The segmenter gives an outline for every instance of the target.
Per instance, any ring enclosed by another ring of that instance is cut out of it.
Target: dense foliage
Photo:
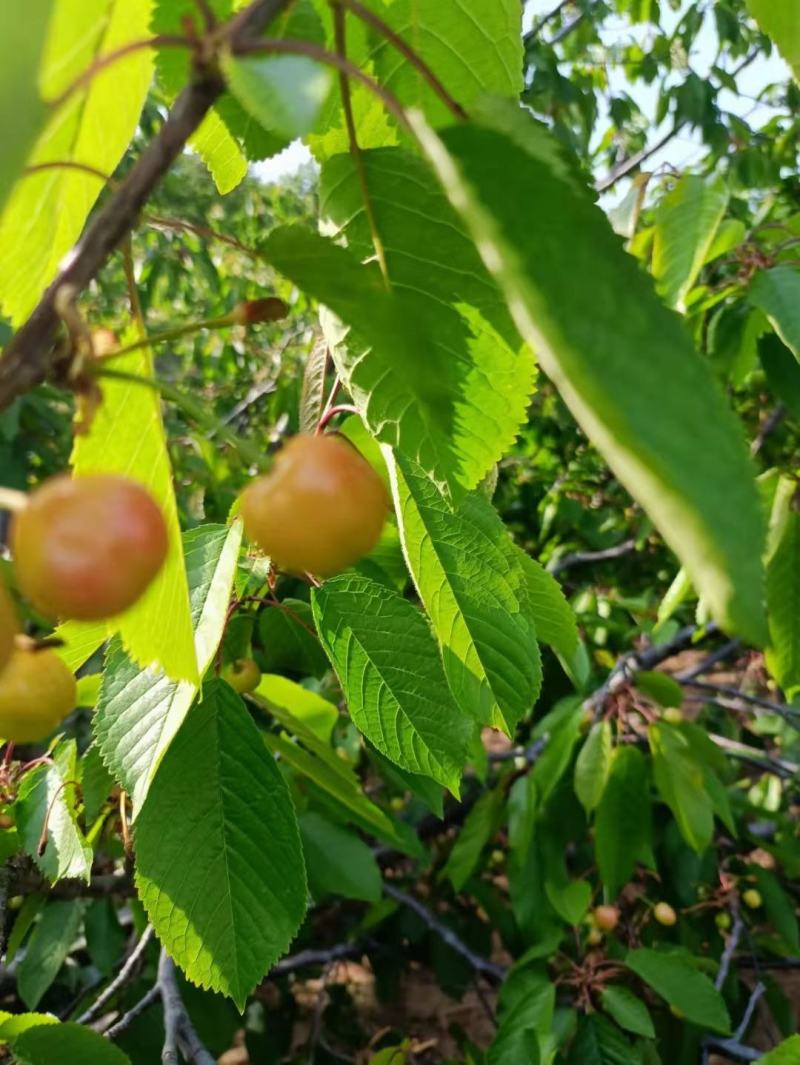
[[[28,0],[25,19],[1,10],[0,305],[0,502],[22,529],[38,488],[69,468],[82,487],[96,474],[126,477],[147,489],[162,514],[169,550],[128,609],[45,616],[62,583],[6,520],[0,589],[0,837],[2,920],[0,1055],[25,1063],[449,1062],[460,1065],[687,1065],[710,1061],[800,1062],[792,970],[799,966],[797,784],[800,761],[800,181],[800,3],[796,0],[565,0],[551,8],[509,0]],[[364,550],[350,519],[364,497],[326,476],[265,505],[244,537],[238,501],[297,432],[346,438],[345,464],[367,488],[368,547],[390,508],[378,545],[346,570],[332,562]],[[315,161],[268,184],[256,166],[301,137]],[[275,508],[262,544],[314,544],[316,565],[275,566],[256,543]],[[114,523],[95,512],[80,536],[114,549]],[[115,577],[133,572],[135,544],[118,554]],[[337,499],[315,513],[318,485]],[[744,77],[764,70],[755,100]]]

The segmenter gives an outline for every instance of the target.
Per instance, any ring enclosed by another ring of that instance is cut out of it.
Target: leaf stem
[[[191,48],[195,44],[185,36],[173,34],[163,34],[148,38],[131,41],[104,55],[99,56],[56,96],[44,102],[53,109],[58,108],[77,91],[90,82],[102,71],[121,59],[137,51],[150,48],[169,47]]]
[[[231,327],[235,324],[230,315],[225,315],[183,324],[162,332],[148,335],[117,349],[96,356],[96,358],[104,363],[137,350],[163,343],[206,329],[210,330]]]
[[[348,136],[349,146],[359,184],[376,257],[379,264],[386,288],[391,288],[385,249],[378,227],[361,152],[358,142],[353,112],[348,72],[343,68],[339,68],[340,92]],[[338,0],[332,0],[336,54],[346,62],[346,33],[345,12]],[[320,432],[321,424],[316,431]]]
[[[383,36],[417,69],[436,94],[456,118],[464,120],[468,117],[466,111],[450,94],[433,70],[418,53],[383,20],[376,14],[357,0],[330,0],[335,9],[340,6],[344,6],[355,16],[378,31]]]

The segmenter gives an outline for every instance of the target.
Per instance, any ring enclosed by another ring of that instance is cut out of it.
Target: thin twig
[[[112,1040],[123,1034],[136,1020],[161,998],[161,988],[156,984],[129,1010],[113,1025],[104,1032],[105,1037]]]
[[[715,986],[717,990],[721,990],[728,976],[733,957],[738,947],[741,936],[744,929],[744,925],[739,912],[738,906],[731,906],[731,915],[733,920],[731,930],[726,943],[715,980]]]
[[[385,894],[412,910],[421,918],[428,928],[441,938],[453,950],[467,960],[477,972],[482,973],[500,983],[504,980],[507,972],[506,967],[492,962],[482,957],[470,949],[450,927],[441,922],[430,910],[414,897],[405,893],[388,882],[384,882],[383,889]]]
[[[679,675],[675,675],[674,679],[679,683],[685,684],[703,675],[720,662],[725,660],[735,651],[741,647],[741,641],[737,639],[732,639],[710,654],[695,666]]]
[[[683,683],[688,687],[738,700],[748,704],[774,713],[784,718],[795,727],[799,727],[796,719],[800,717],[800,709],[787,706],[746,693],[734,687],[700,680],[688,680]]]
[[[757,435],[752,442],[750,450],[752,456],[756,456],[761,450],[765,442],[787,415],[787,410],[785,404],[779,402],[768,416],[759,430]]]
[[[148,925],[117,975],[86,1011],[76,1019],[78,1024],[87,1024],[100,1014],[105,1005],[113,999],[130,981],[135,975],[138,964],[154,934],[152,925]]]
[[[568,554],[549,564],[547,568],[550,573],[554,575],[574,566],[617,559],[626,555],[636,550],[636,540],[631,538],[615,546],[601,550]]]
[[[308,949],[286,957],[276,963],[268,973],[268,979],[289,974],[307,968],[320,966],[324,967],[335,961],[360,958],[366,953],[364,944],[355,943],[351,944],[343,943],[327,949]]]

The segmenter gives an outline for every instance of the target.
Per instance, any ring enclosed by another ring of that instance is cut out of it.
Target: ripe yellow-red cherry
[[[361,455],[339,436],[299,434],[291,439],[277,455],[272,470],[249,485],[242,496],[241,513],[247,534],[280,568],[297,573],[307,572],[324,578],[332,576],[351,566],[375,547],[388,512],[388,498],[382,480]]]
[[[619,911],[616,907],[608,905],[598,905],[593,912],[593,920],[596,927],[603,931],[612,931],[617,925],[619,921],[620,915]]]
[[[10,660],[0,675],[0,735],[3,739],[19,743],[35,742],[48,736],[75,707],[77,696],[75,677],[54,651],[15,648]]]
[[[15,608],[10,596],[4,586],[0,583],[0,671],[7,664],[11,657],[14,647],[14,638],[18,631],[18,622]]]
[[[677,921],[677,915],[673,907],[669,904],[663,901],[657,903],[654,907],[653,914],[657,922],[666,927],[674,926]]]
[[[262,675],[257,663],[251,658],[237,659],[222,671],[222,676],[236,692],[243,694],[254,691],[258,686]]]
[[[46,616],[80,620],[99,620],[115,616],[130,607],[143,593],[161,568],[167,553],[168,539],[164,516],[146,488],[123,476],[98,474],[73,479],[65,475],[54,476],[31,494],[27,505],[14,516],[11,533],[11,547],[20,591]]]

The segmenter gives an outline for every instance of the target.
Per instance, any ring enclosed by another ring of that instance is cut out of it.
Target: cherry
[[[668,724],[677,726],[683,723],[685,719],[682,711],[678,708],[672,707],[668,707],[663,711],[662,718]]]
[[[378,474],[350,444],[338,436],[299,434],[292,438],[277,455],[272,470],[249,485],[242,496],[241,513],[248,536],[264,550],[276,565],[288,571],[330,577],[352,565],[375,547],[388,512],[388,495]]]
[[[65,475],[54,476],[31,494],[27,505],[13,517],[11,544],[20,591],[46,616],[88,621],[109,618],[127,609],[140,597],[161,568],[168,550],[167,530],[161,511],[149,493],[137,483],[123,476],[98,474],[73,479]]]
[[[653,912],[656,921],[662,925],[667,927],[674,926],[677,921],[677,915],[673,907],[667,903],[662,901],[657,903],[654,907]]]
[[[7,664],[11,657],[14,646],[14,638],[18,631],[18,625],[16,611],[10,596],[1,583],[0,586],[0,671]]]
[[[603,931],[612,931],[617,925],[619,921],[620,915],[619,911],[616,907],[608,905],[598,905],[593,912],[593,919],[595,927]]]
[[[755,909],[759,908],[762,904],[762,897],[759,891],[755,889],[747,889],[742,895],[742,900],[748,908]]]
[[[48,736],[65,717],[75,708],[77,697],[75,677],[53,650],[35,650],[16,647],[0,677],[0,734],[5,740],[21,743],[35,742]]]
[[[236,692],[243,694],[254,691],[260,682],[262,675],[257,663],[251,658],[237,659],[222,671],[222,676]]]

